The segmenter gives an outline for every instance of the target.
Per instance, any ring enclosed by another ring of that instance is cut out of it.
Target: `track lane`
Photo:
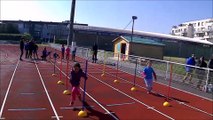
[[[51,116],[55,115],[54,114],[52,110],[47,97],[45,93],[45,91],[40,80],[38,73],[33,62],[31,63],[32,62],[21,61],[18,68],[16,74],[14,74],[14,79],[11,85],[10,91],[8,92],[8,96],[6,101],[5,102],[5,106],[3,110],[2,108],[2,117],[8,119],[18,119],[23,120],[36,119],[34,120],[43,119],[51,119]],[[29,69],[24,69],[27,68]]]
[[[90,81],[91,83],[86,85],[89,85],[87,86],[88,92],[94,96],[99,102],[105,105],[107,105],[107,103],[111,104],[116,103],[122,103],[121,101],[125,100],[126,99],[129,101],[127,102],[133,102],[131,98],[126,97],[125,95],[118,92],[114,89],[112,89],[107,86],[103,84],[99,84],[101,83],[99,82],[92,77],[91,76],[89,77],[93,79],[90,79]],[[144,104],[145,103],[140,102],[140,103],[131,104],[131,107],[131,108],[135,108],[134,111],[127,111],[127,109],[130,105],[122,106],[120,106],[120,109],[115,109],[119,107],[108,107],[106,108],[111,108],[119,118],[120,119],[124,119],[127,117],[127,113],[131,116],[138,117],[133,119],[150,119],[150,115],[153,116],[154,116],[158,119],[174,119],[161,112],[154,109],[148,109],[152,107]],[[101,89],[101,91],[96,91],[93,89]],[[146,114],[142,116],[141,113],[142,113],[145,112]],[[122,109],[122,107],[125,108],[127,108],[126,109]],[[125,104],[127,101],[124,101]],[[95,88],[93,87],[96,86]],[[116,110],[115,112],[114,109]],[[90,90],[91,88],[91,92]],[[104,92],[104,96],[103,94]],[[125,106],[129,106],[127,107]]]

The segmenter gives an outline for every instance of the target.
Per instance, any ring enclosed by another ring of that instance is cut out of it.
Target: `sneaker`
[[[69,106],[73,106],[74,102],[70,102],[69,105]]]
[[[82,102],[82,100],[81,96],[78,96],[80,102],[81,100]]]

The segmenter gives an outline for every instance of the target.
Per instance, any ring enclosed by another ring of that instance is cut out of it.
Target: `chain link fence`
[[[152,62],[152,66],[154,69],[160,82],[161,82],[168,85],[170,79],[169,79],[171,72],[172,74],[172,82],[171,86],[173,87],[180,86],[190,87],[194,89],[198,89],[202,91],[213,93],[213,70],[208,68],[201,68],[196,66],[192,66],[180,63],[163,60],[144,57],[135,56],[131,55],[128,56],[123,54],[114,53],[110,51],[99,50],[97,56],[97,63],[100,64],[104,64],[109,66],[113,68],[121,70],[131,74],[135,74],[135,71],[135,70],[140,71],[142,71],[144,67],[145,67],[148,60]],[[76,55],[82,58],[89,59],[87,60],[92,61],[93,51],[89,48],[77,47],[77,50]],[[60,46],[55,44],[51,44],[51,48],[52,47],[60,49]],[[138,72],[136,72],[136,74],[139,78],[142,75]],[[187,72],[186,71],[187,66],[190,70],[191,71]]]

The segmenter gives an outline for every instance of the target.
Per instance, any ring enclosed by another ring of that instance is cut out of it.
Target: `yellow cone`
[[[64,85],[64,82],[60,80],[56,83],[59,85]]]
[[[164,108],[165,107],[169,107],[170,105],[170,103],[166,101],[163,103]]]
[[[53,73],[52,76],[56,76],[57,75]]]
[[[132,87],[131,90],[132,91],[136,91],[138,89],[136,87]]]
[[[71,94],[70,90],[64,90],[63,93],[65,95],[70,95]]]
[[[119,83],[119,81],[118,80],[114,80],[114,83]]]
[[[82,110],[78,113],[78,117],[86,117],[87,116],[87,112]]]

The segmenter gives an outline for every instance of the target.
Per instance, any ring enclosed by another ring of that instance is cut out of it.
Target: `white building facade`
[[[212,42],[213,42],[213,18],[209,18],[211,19],[207,19],[192,21],[186,22],[181,24],[177,26],[173,26],[171,32],[172,35],[179,36],[183,36],[187,37],[200,39],[202,40],[206,40]]]

